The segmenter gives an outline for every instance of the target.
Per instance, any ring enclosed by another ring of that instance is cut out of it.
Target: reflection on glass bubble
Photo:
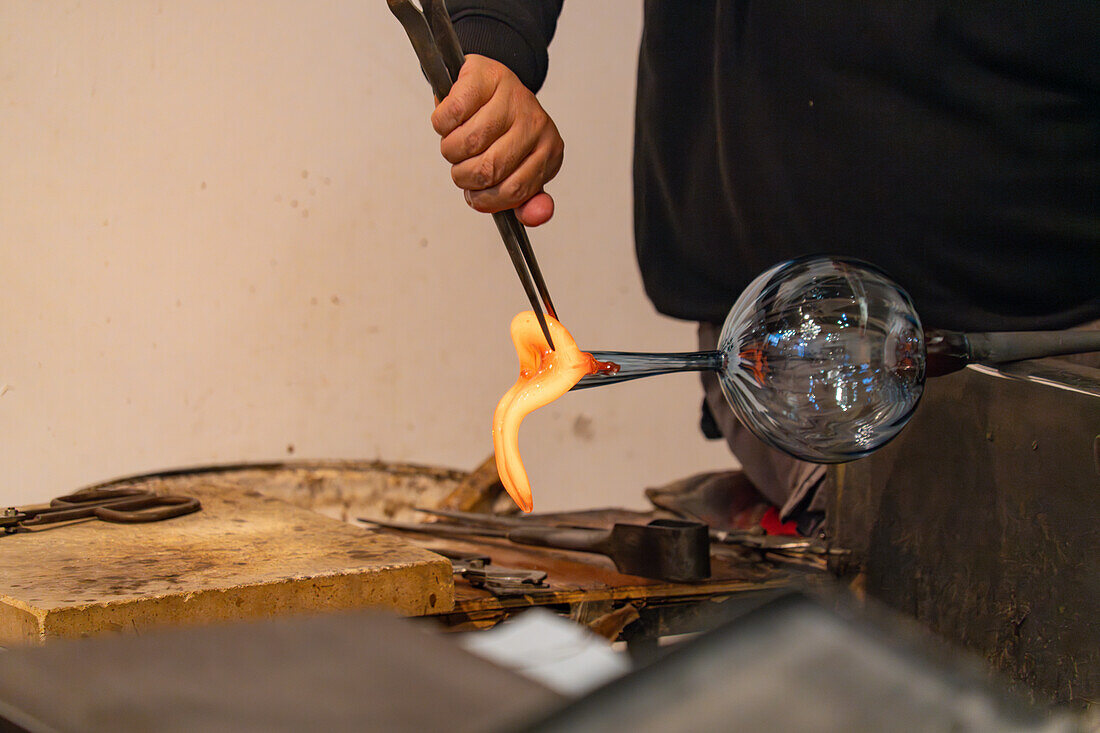
[[[874,267],[855,260],[817,256],[782,263],[761,274],[744,291],[726,319],[718,345],[724,361],[718,375],[724,394],[739,419],[765,442],[798,457],[817,462],[841,462],[864,455],[893,438],[912,415],[923,390],[925,355],[922,326],[910,299],[896,284]]]

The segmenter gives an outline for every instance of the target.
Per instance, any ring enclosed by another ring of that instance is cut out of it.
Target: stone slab
[[[376,534],[252,491],[220,487],[215,476],[206,484],[190,481],[186,492],[201,499],[202,512],[150,524],[122,525],[93,520],[0,537],[0,645],[43,642],[50,639],[82,637],[110,631],[137,631],[154,626],[190,624],[376,606],[412,616],[452,609],[455,590],[449,561],[398,537]]]

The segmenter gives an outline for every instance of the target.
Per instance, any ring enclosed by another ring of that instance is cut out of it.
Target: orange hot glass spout
[[[618,368],[614,364],[597,361],[591,354],[581,351],[570,334],[554,317],[547,315],[546,320],[556,348],[551,351],[533,311],[525,311],[516,315],[511,324],[511,334],[520,363],[520,374],[516,382],[500,400],[494,413],[493,432],[495,458],[500,479],[510,496],[524,512],[532,512],[533,504],[530,483],[520,455],[518,437],[521,421],[531,412],[555,400],[567,392],[585,375],[599,373],[612,373]]]

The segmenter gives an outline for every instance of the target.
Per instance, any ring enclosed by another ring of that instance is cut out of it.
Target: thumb
[[[554,202],[551,196],[545,192],[540,192],[516,208],[517,217],[522,224],[529,227],[536,227],[550,220],[554,212]]]

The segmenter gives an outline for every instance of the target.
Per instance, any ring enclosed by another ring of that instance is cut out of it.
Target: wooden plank
[[[476,468],[467,475],[462,481],[440,504],[441,508],[470,512],[491,512],[496,501],[505,490],[499,478],[494,454],[490,455]]]
[[[191,480],[185,491],[203,502],[202,512],[157,523],[124,526],[93,520],[0,538],[0,644],[34,643],[57,637],[80,637],[102,632],[329,610],[378,607],[415,615],[449,610],[453,605],[453,582],[449,562],[400,538],[376,534],[257,493],[218,486],[219,478],[210,476],[205,485]]]

